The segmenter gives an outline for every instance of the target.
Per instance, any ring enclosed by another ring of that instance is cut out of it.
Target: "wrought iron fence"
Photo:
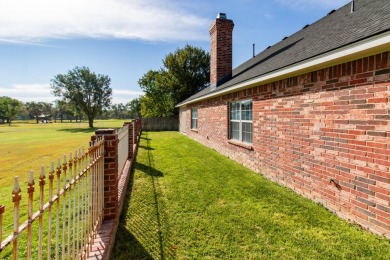
[[[8,214],[12,212],[0,204],[0,259],[59,259],[86,259],[99,250],[99,256],[108,258],[110,249],[101,244],[110,245],[115,232],[103,243],[99,239],[95,240],[98,235],[98,231],[106,225],[108,221],[115,220],[119,217],[123,194],[129,178],[129,162],[134,159],[134,145],[138,142],[141,129],[141,123],[139,119],[129,123],[125,123],[124,127],[116,131],[112,129],[97,130],[94,135],[87,151],[81,148],[57,161],[56,168],[53,161],[49,167],[42,166],[38,180],[34,178],[34,174],[31,170],[27,187],[27,203],[22,200],[21,190],[18,177],[15,177],[12,195],[13,208],[13,232],[3,240],[4,222],[11,222]],[[33,207],[37,207],[40,209],[34,212]],[[48,181],[45,175],[48,171]],[[3,221],[6,215],[8,221]],[[125,170],[127,175],[122,175]],[[26,217],[27,220],[20,224]]]
[[[20,225],[21,193],[18,177],[15,177],[12,199],[14,206],[13,233],[2,241],[3,216],[6,212],[5,206],[0,205],[0,258],[11,258],[16,259],[20,258],[19,248],[26,248],[22,258],[31,259],[82,259],[87,257],[90,251],[97,231],[103,220],[104,180],[104,142],[103,137],[91,142],[87,151],[81,148],[70,154],[68,158],[64,155],[63,159],[58,159],[57,166],[52,162],[48,171],[48,186],[45,172],[48,170],[43,165],[38,180],[37,192],[33,171],[31,170],[27,186],[28,204],[27,220]],[[33,213],[33,206],[39,204],[39,210]],[[38,200],[34,200],[34,195],[38,193]],[[33,230],[33,225],[39,226]]]

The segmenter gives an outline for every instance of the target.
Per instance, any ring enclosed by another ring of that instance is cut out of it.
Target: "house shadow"
[[[142,162],[134,161],[134,166],[131,173],[121,214],[115,244],[112,253],[111,259],[176,259],[175,251],[176,247],[172,241],[172,236],[166,204],[161,191],[159,180],[164,177],[164,173],[158,170],[153,167],[154,161],[152,151],[155,149],[151,147],[149,138],[143,138],[146,142],[146,146],[139,146],[139,153],[142,149],[146,150],[147,155],[147,159]],[[136,182],[141,175],[142,188],[135,186],[140,182]]]

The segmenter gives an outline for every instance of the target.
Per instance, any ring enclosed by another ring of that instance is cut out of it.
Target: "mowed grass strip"
[[[278,259],[390,259],[390,245],[387,239],[362,230],[357,226],[340,219],[322,206],[300,196],[288,189],[272,182],[212,150],[176,132],[143,132],[134,171],[128,190],[112,256],[113,259]]]

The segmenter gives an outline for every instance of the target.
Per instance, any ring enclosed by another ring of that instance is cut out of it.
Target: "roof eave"
[[[253,87],[260,84],[264,84],[289,77],[300,75],[314,70],[335,65],[361,57],[368,56],[388,50],[390,50],[390,31],[374,36],[352,44],[340,48],[292,65],[286,67],[248,80],[231,86],[216,92],[211,93],[185,102],[180,103],[175,107],[179,107],[211,98],[248,88]]]

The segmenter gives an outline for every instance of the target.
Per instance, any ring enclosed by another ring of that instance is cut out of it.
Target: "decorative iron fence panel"
[[[14,206],[14,216],[13,233],[3,240],[3,215],[7,213],[5,207],[0,204],[0,259],[9,258],[18,259],[23,253],[23,258],[32,259],[83,259],[87,257],[92,249],[94,239],[103,219],[104,179],[104,140],[101,138],[91,143],[87,151],[81,148],[70,154],[68,159],[65,154],[63,158],[58,160],[56,169],[53,161],[48,171],[48,187],[45,173],[46,169],[43,165],[37,182],[40,187],[36,187],[33,171],[31,170],[27,186],[28,206],[28,219],[20,225],[20,215],[21,192],[18,177],[15,177],[12,199]],[[37,203],[40,209],[33,214],[33,208]],[[39,199],[34,201],[34,196],[37,192]],[[18,250],[25,250],[21,254]],[[45,247],[46,252],[42,251]]]

